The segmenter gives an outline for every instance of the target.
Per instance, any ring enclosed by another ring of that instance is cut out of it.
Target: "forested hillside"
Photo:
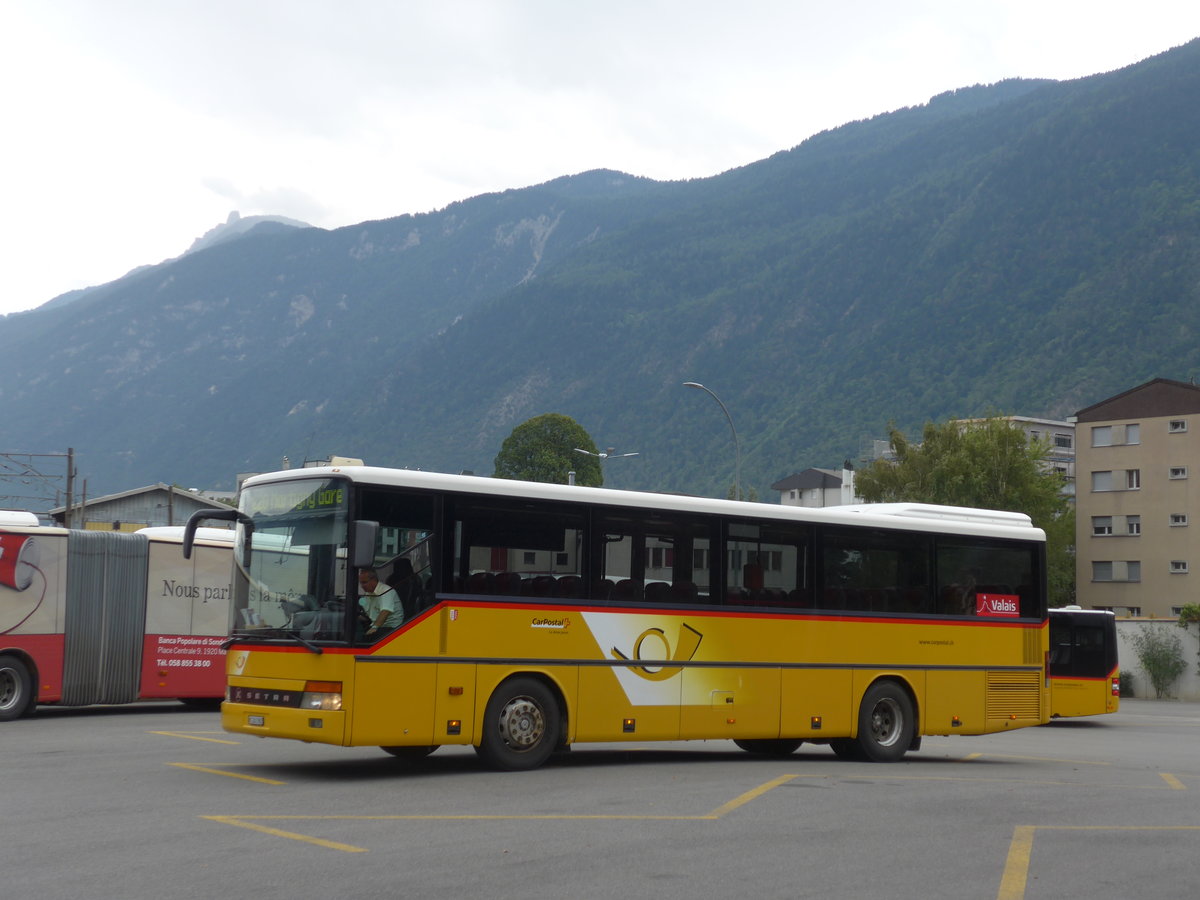
[[[338,229],[264,230],[135,274],[66,304],[0,320],[0,409],[28,448],[77,448],[81,470],[106,492],[158,480],[228,484],[234,472],[274,468],[282,456],[356,455],[378,464],[485,473],[512,427],[545,411],[571,415],[602,445],[641,453],[609,466],[610,485],[721,494],[732,478],[733,448],[725,418],[710,398],[681,384],[699,380],[722,396],[740,433],[744,481],[770,500],[769,483],[793,470],[855,458],[865,437],[882,437],[890,420],[911,429],[929,418],[997,412],[1061,416],[1154,376],[1185,378],[1200,369],[1200,111],[1200,43],[1194,42],[1124,70],[1071,82],[1015,81],[948,92],[921,106],[846,125],[765,160],[711,178],[666,184],[601,171],[465,201],[441,211]]]

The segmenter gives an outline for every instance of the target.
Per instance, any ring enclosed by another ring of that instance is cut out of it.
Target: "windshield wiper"
[[[300,644],[316,655],[323,655],[323,648],[294,633],[280,629],[269,635],[260,632],[252,634],[244,633],[235,633],[222,643],[222,649],[227,650],[235,643],[243,642],[258,643],[266,643],[271,640],[283,638],[292,640]]]

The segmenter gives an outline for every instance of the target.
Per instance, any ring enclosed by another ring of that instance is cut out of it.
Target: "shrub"
[[[1130,635],[1129,639],[1155,691],[1156,698],[1161,699],[1169,695],[1170,688],[1185,670],[1187,665],[1183,657],[1182,643],[1177,635],[1168,630],[1171,626],[1163,624],[1142,625],[1137,634]]]

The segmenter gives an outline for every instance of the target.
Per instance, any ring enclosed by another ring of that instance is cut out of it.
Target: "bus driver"
[[[361,590],[359,620],[365,627],[364,635],[369,638],[380,637],[398,627],[403,621],[404,616],[403,609],[395,590],[379,581],[375,568],[362,568],[358,576]]]

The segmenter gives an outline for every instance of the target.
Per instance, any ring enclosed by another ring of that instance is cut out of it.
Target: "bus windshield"
[[[241,496],[240,510],[243,515],[235,547],[236,568],[233,631],[240,636],[292,636],[310,640],[342,640],[346,633],[347,572],[346,559],[349,490],[345,482],[327,477],[246,487]]]

